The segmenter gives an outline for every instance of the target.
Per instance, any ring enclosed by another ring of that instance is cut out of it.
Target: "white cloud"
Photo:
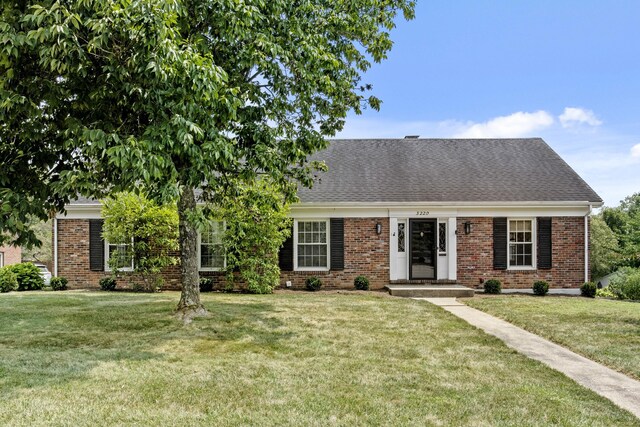
[[[568,128],[577,125],[583,124],[587,124],[591,126],[598,126],[602,124],[602,122],[595,115],[593,111],[581,108],[566,107],[563,113],[558,117],[563,127]]]
[[[633,146],[630,151],[631,155],[632,158],[636,159],[640,159],[640,143]]]
[[[456,134],[455,137],[462,138],[512,138],[532,135],[532,133],[551,126],[554,122],[554,118],[547,112],[542,110],[533,113],[523,112],[517,112],[510,115],[497,117],[483,123],[470,124],[468,128]]]

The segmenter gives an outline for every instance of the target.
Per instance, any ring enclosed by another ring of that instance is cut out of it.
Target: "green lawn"
[[[0,294],[0,425],[297,425],[518,425],[638,425],[640,420],[558,373],[511,350],[496,340],[440,309],[425,302],[374,295],[287,293],[264,296],[209,294],[203,297],[212,315],[184,326],[169,315],[180,296],[176,293],[148,294],[69,292],[37,292]]]
[[[539,297],[518,295],[501,296],[464,299],[466,304],[504,319],[512,323],[564,346],[591,359],[602,363],[640,380],[640,303],[591,298],[547,296],[543,298]]]

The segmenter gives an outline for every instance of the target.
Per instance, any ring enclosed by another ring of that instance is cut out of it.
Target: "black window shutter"
[[[497,270],[507,270],[507,218],[493,218],[493,267]]]
[[[104,251],[104,242],[102,237],[103,219],[96,219],[94,220],[89,220],[89,255],[90,271],[104,271],[104,260],[105,256]]]
[[[552,219],[547,217],[539,217],[537,220],[537,268],[542,269],[552,269]]]
[[[292,235],[287,238],[283,243],[280,249],[279,254],[279,267],[281,271],[293,271],[293,230]]]
[[[344,270],[344,218],[332,218],[330,221],[330,270]]]

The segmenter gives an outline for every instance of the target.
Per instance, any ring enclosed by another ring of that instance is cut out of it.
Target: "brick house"
[[[13,264],[21,263],[21,248],[16,246],[0,246],[0,267]]]
[[[309,275],[319,276],[326,287],[351,288],[356,275],[366,275],[375,289],[392,283],[454,283],[477,287],[488,278],[499,278],[505,288],[530,288],[534,280],[545,279],[554,287],[578,287],[589,278],[589,215],[592,208],[602,206],[601,198],[541,139],[477,139],[473,140],[405,138],[370,140],[334,140],[328,148],[312,157],[327,162],[330,171],[320,174],[314,188],[299,190],[300,203],[292,207],[293,234],[280,250],[281,283],[301,288]],[[68,277],[71,287],[96,287],[100,277],[107,275],[109,254],[126,248],[101,240],[100,202],[85,199],[69,204],[66,215],[59,215],[54,224],[54,274]],[[220,237],[225,228],[219,224],[199,236],[199,260],[201,275],[220,277],[225,257],[220,251]],[[179,269],[174,267],[166,271],[168,286],[179,287]]]

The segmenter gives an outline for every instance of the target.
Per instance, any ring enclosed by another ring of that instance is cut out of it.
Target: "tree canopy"
[[[602,212],[602,217],[606,223],[616,236],[620,248],[621,258],[619,264],[634,267],[640,267],[640,193],[635,193],[621,201],[620,206],[613,208],[604,208]]]
[[[363,107],[379,108],[380,100],[366,92],[372,88],[360,80],[372,63],[384,60],[392,45],[389,33],[399,12],[409,19],[413,16],[414,0],[196,0],[47,0],[3,3],[0,26],[0,159],[10,164],[0,172],[1,217],[3,234],[21,241],[33,240],[23,225],[28,214],[43,218],[62,208],[69,198],[79,194],[99,198],[114,191],[144,189],[151,198],[162,201],[179,199],[184,306],[198,306],[195,234],[191,218],[195,208],[194,188],[200,188],[202,203],[236,192],[235,183],[254,180],[257,174],[265,174],[293,200],[290,181],[312,186],[314,165],[307,156],[327,146],[326,138],[340,130],[349,111],[361,112]],[[188,296],[184,288],[195,290]]]

